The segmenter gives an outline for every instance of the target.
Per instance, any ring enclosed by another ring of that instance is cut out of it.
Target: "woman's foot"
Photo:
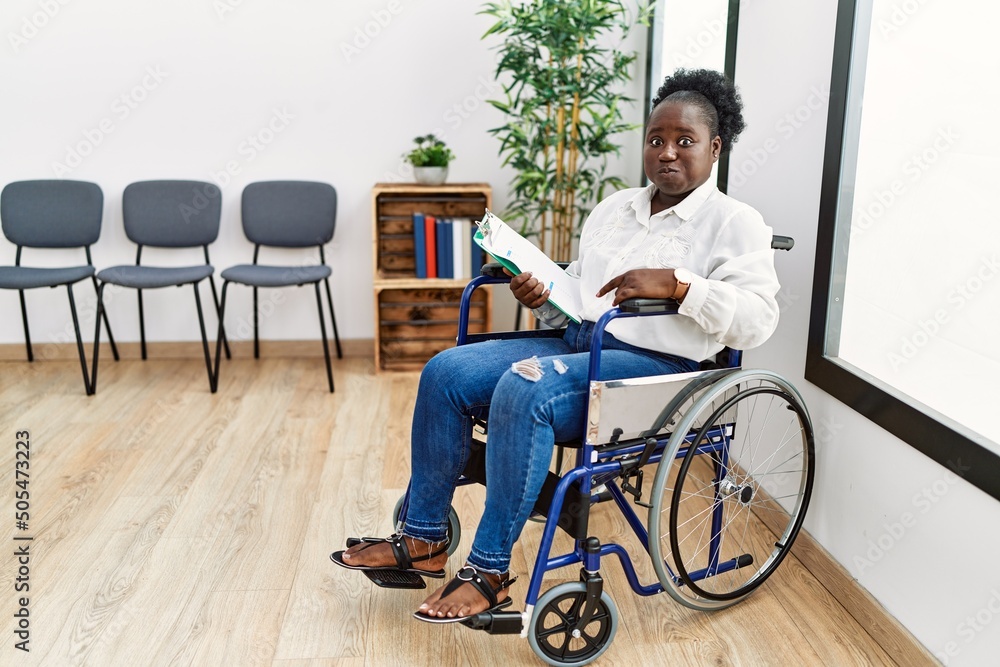
[[[351,547],[342,554],[343,563],[351,567],[383,567],[390,568],[399,566],[390,541],[376,543],[364,542]],[[401,536],[413,562],[412,569],[436,572],[443,570],[448,558],[445,542],[429,543],[406,536]]]
[[[436,591],[422,603],[417,612],[418,616],[442,619],[468,617],[495,608],[509,598],[508,586],[515,581],[507,575],[499,575],[486,572],[472,571],[477,575],[495,592],[496,601],[489,600],[472,582],[462,583],[455,588],[456,580],[460,579],[466,581],[464,574],[473,568],[467,567],[461,571],[456,579]]]

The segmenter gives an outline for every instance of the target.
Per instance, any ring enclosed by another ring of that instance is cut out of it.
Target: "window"
[[[1000,221],[993,193],[1000,178],[1000,138],[991,121],[1000,107],[994,27],[1000,18],[1000,6],[964,0],[941,4],[918,0],[841,0],[838,17],[806,378],[1000,500],[1000,421],[996,416],[1000,393],[1000,262]]]
[[[648,65],[647,97],[644,109],[648,113],[653,95],[667,76],[679,68],[692,69],[711,69],[725,72],[730,79],[734,78],[735,60],[739,10],[739,0],[703,0],[699,2],[683,2],[676,0],[657,0],[653,18],[648,49],[649,58]],[[729,154],[725,153],[714,168],[719,189],[725,193],[728,180]]]

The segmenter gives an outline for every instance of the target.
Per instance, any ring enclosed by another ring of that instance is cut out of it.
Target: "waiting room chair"
[[[86,393],[90,396],[95,390],[89,379],[72,287],[76,283],[90,277],[97,291],[98,286],[89,247],[98,240],[103,216],[103,193],[98,185],[88,182],[64,180],[30,180],[10,183],[0,192],[0,219],[5,237],[16,245],[15,265],[0,267],[0,288],[17,290],[19,294],[28,362],[34,361],[24,291],[33,288],[66,286]],[[87,265],[53,268],[21,267],[22,250],[26,248],[84,248]],[[103,319],[115,361],[119,355],[106,315]],[[101,317],[96,323],[99,331]]]
[[[327,183],[300,181],[267,181],[248,184],[242,193],[242,222],[245,235],[254,245],[253,264],[244,264],[231,267],[222,272],[223,281],[220,317],[220,328],[216,352],[215,374],[218,381],[219,367],[219,345],[223,339],[222,321],[229,282],[253,287],[254,358],[259,358],[258,288],[283,287],[314,284],[329,388],[333,393],[334,385],[319,283],[324,281],[338,358],[342,358],[329,281],[331,270],[326,264],[324,245],[332,239],[335,229],[337,197],[335,189]],[[261,246],[292,248],[318,247],[320,259],[319,265],[278,266],[257,264]]]
[[[138,246],[135,265],[121,265],[108,268],[98,272],[98,313],[104,313],[103,291],[108,284],[137,289],[142,359],[147,359],[144,322],[143,290],[174,286],[192,285],[194,291],[207,372],[212,393],[216,392],[217,384],[211,361],[198,285],[205,279],[209,278],[217,313],[221,316],[213,278],[214,269],[210,263],[208,245],[217,239],[221,215],[221,190],[213,184],[199,181],[163,180],[132,183],[125,188],[122,202],[125,233]],[[175,267],[145,266],[140,264],[143,246],[167,248],[203,248],[205,263],[191,266]],[[93,390],[96,392],[99,332],[95,333],[95,347],[93,363]]]

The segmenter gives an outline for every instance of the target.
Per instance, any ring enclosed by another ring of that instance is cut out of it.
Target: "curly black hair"
[[[746,126],[742,114],[742,100],[734,84],[721,72],[705,69],[678,69],[664,80],[652,102],[653,109],[667,99],[689,103],[698,107],[705,122],[709,127],[711,136],[720,136],[722,143],[722,152],[728,151]]]

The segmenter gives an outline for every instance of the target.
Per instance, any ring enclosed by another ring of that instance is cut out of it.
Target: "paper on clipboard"
[[[474,237],[475,242],[497,261],[515,275],[525,271],[529,272],[546,286],[550,293],[549,301],[576,323],[580,323],[580,313],[582,309],[582,301],[580,295],[579,279],[569,275],[537,247],[518,233],[496,216],[487,210],[483,220],[477,223],[478,229]]]

